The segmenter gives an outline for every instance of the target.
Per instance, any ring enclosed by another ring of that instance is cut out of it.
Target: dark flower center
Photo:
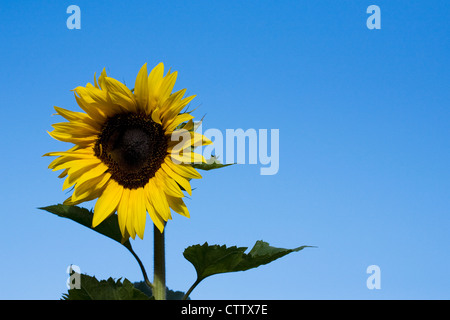
[[[105,163],[108,167],[113,179],[119,184],[126,188],[135,189],[145,186],[161,166],[167,153],[167,143],[162,126],[153,121],[152,119],[142,114],[129,113],[127,114],[120,114],[108,119],[104,125],[96,143],[94,147],[95,155]]]

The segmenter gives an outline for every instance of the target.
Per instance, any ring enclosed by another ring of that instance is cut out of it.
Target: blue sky
[[[193,184],[196,189],[188,203],[191,219],[174,215],[167,228],[167,285],[173,289],[186,291],[195,279],[195,270],[181,255],[186,246],[203,242],[251,247],[259,239],[278,247],[293,248],[304,244],[317,246],[253,270],[208,278],[192,293],[192,299],[449,299],[450,156],[449,27],[450,5],[448,1],[257,1],[3,1],[0,6],[0,86],[1,181],[0,299],[59,299],[66,290],[67,265],[77,264],[83,272],[101,279],[125,277],[133,281],[141,280],[140,269],[128,251],[116,243],[77,224],[42,211],[36,208],[62,202],[67,196],[56,173],[46,169],[51,159],[41,157],[45,152],[65,150],[70,147],[49,137],[46,132],[58,119],[52,115],[54,105],[78,111],[71,89],[89,82],[104,68],[114,77],[132,86],[139,69],[147,61],[150,67],[160,62],[179,72],[176,88],[187,88],[189,94],[198,94],[192,104],[199,118],[206,114],[203,129],[280,129],[280,172],[271,176],[260,175],[261,164],[242,164],[207,173]],[[149,224],[144,240],[132,244],[151,274],[152,268],[152,228]],[[81,30],[68,30],[66,8],[73,3],[81,8]],[[381,30],[368,30],[366,7],[374,4],[381,8]],[[377,264],[381,271],[381,289],[368,290],[366,267]]]

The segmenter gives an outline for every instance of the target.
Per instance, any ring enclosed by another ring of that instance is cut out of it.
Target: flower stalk
[[[156,226],[154,226],[154,272],[153,291],[153,295],[156,300],[166,300],[166,290],[165,267],[165,246],[164,231],[162,234]]]

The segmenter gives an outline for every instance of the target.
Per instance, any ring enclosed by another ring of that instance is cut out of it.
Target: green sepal
[[[207,160],[206,159],[206,163],[196,163],[192,164],[193,167],[197,169],[204,170],[208,170],[217,169],[229,166],[234,164],[235,163],[229,164],[222,164],[218,159],[216,156],[211,156],[211,158]]]

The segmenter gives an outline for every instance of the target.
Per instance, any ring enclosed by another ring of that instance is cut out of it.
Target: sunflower
[[[124,239],[138,235],[143,240],[147,212],[154,224],[162,233],[166,223],[171,217],[171,210],[189,218],[189,212],[183,200],[185,193],[192,194],[190,180],[202,177],[191,164],[205,161],[202,155],[193,152],[195,147],[212,143],[206,137],[194,131],[193,117],[189,112],[181,112],[196,95],[185,97],[186,88],[172,93],[178,73],[168,71],[164,77],[164,66],[161,62],[148,75],[146,63],[139,71],[132,91],[121,82],[108,76],[104,69],[97,81],[94,73],[94,85],[79,86],[73,90],[77,104],[85,112],[74,112],[55,106],[56,113],[69,121],[51,125],[55,129],[48,134],[57,140],[74,144],[68,151],[47,153],[43,156],[57,156],[48,167],[54,171],[63,170],[59,177],[64,179],[63,190],[73,187],[73,193],[63,204],[72,205],[97,199],[94,209],[92,227],[96,227],[109,216],[117,212],[120,229]]]

